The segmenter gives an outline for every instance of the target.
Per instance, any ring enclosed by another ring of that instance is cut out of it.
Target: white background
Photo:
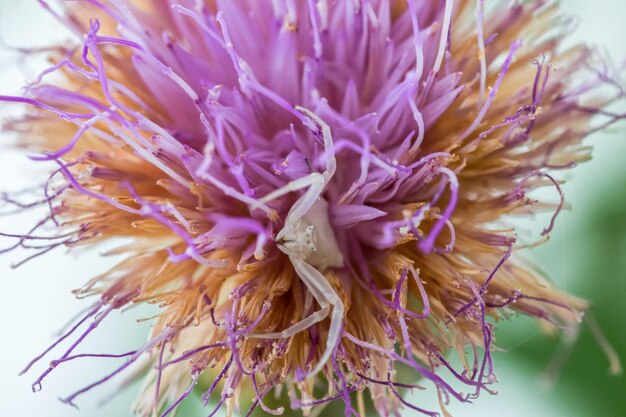
[[[30,384],[46,366],[45,360],[26,376],[18,377],[19,370],[52,341],[55,331],[88,303],[76,301],[69,291],[83,284],[86,279],[104,270],[113,260],[100,257],[96,252],[64,253],[62,249],[15,270],[10,268],[11,263],[22,258],[23,253],[16,252],[0,257],[0,417],[64,417],[68,416],[123,417],[131,415],[128,410],[136,388],[127,391],[100,409],[94,404],[115,390],[115,382],[79,400],[80,412],[60,403],[57,397],[66,395],[103,375],[107,367],[106,360],[88,360],[60,367],[44,383],[44,390],[34,395],[30,390]],[[595,145],[594,160],[578,168],[565,189],[568,200],[573,203],[574,211],[561,216],[552,244],[562,246],[563,262],[550,269],[558,284],[567,287],[567,260],[577,256],[568,249],[568,239],[579,238],[568,234],[569,226],[581,218],[592,215],[589,203],[601,192],[602,184],[608,182],[613,174],[625,172],[623,157],[626,147],[625,135],[602,133],[589,140]],[[462,408],[462,414],[457,411],[456,416],[526,417],[531,415],[556,417],[572,415],[559,404],[551,403],[549,394],[537,395],[538,387],[521,386],[523,371],[511,363],[498,363],[499,397],[481,397],[477,405]],[[617,62],[626,56],[623,45],[626,35],[624,20],[625,6],[614,0],[564,0],[563,7],[566,12],[582,17],[580,27],[573,37],[607,49]],[[68,37],[49,16],[41,11],[35,0],[0,0],[0,32],[7,43],[16,46],[41,45]],[[139,346],[145,338],[146,327],[135,324],[137,313],[129,312],[122,316],[114,315],[86,340],[81,352],[120,352]],[[33,183],[33,179],[42,178],[23,155],[6,148],[9,138],[0,133],[0,191],[18,189]],[[32,75],[25,77],[4,51],[0,50],[0,94],[16,93],[26,80],[32,80]],[[21,232],[30,227],[35,219],[31,213],[15,218],[0,218],[0,232]],[[0,238],[0,249],[10,242]]]

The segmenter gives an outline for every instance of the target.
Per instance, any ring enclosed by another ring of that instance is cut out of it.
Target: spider
[[[297,274],[308,290],[305,308],[310,307],[312,295],[321,308],[281,332],[251,335],[258,338],[286,338],[298,333],[327,318],[330,314],[331,318],[325,350],[315,368],[302,378],[320,372],[330,358],[334,349],[339,341],[344,311],[344,306],[342,300],[322,273],[329,268],[343,268],[344,261],[329,220],[328,203],[321,195],[335,173],[336,165],[332,135],[328,125],[308,109],[296,105],[295,109],[308,117],[312,123],[306,125],[316,134],[323,137],[326,159],[326,169],[323,173],[315,172],[293,181],[263,197],[258,203],[266,203],[289,193],[309,187],[302,196],[293,204],[286,217],[284,226],[276,236],[275,241],[279,249],[287,255]]]

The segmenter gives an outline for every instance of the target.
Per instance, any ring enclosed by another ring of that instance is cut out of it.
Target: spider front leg
[[[307,116],[311,121],[320,128],[316,129],[315,126],[307,125],[316,135],[321,134],[324,143],[324,147],[326,154],[326,168],[323,173],[313,172],[305,176],[292,181],[268,194],[259,200],[257,204],[260,206],[266,203],[289,193],[310,187],[305,193],[291,208],[285,221],[285,224],[293,223],[303,217],[321,195],[336,171],[336,162],[333,139],[330,128],[325,122],[312,112],[304,107],[296,106],[296,109]]]
[[[301,217],[312,206],[315,201],[321,194],[326,185],[326,180],[323,174],[318,172],[314,172],[305,176],[292,181],[266,195],[262,198],[258,200],[257,205],[259,206],[293,192],[309,187],[305,194],[299,198],[297,202],[291,208],[284,222],[288,223],[291,217],[292,220]],[[304,205],[304,210],[298,210],[299,217],[294,217],[292,214],[297,206],[301,206]]]
[[[277,234],[276,239],[277,241],[282,239],[289,228],[294,225],[302,219],[318,200],[325,186],[325,180],[323,175],[319,173],[312,173],[307,176],[310,181],[309,187],[305,193],[296,201],[287,214],[285,221],[285,227]]]

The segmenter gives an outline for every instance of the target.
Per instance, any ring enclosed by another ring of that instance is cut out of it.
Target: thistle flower
[[[194,1],[86,0],[55,7],[39,2],[76,34],[76,40],[47,51],[53,64],[18,97],[0,96],[3,101],[29,104],[33,108],[21,119],[6,122],[38,161],[55,162],[40,201],[25,205],[5,195],[5,203],[26,206],[47,205],[50,213],[15,244],[37,241],[35,256],[61,246],[89,246],[125,240],[113,253],[127,255],[122,262],[76,291],[77,296],[97,298],[92,309],[24,371],[57,347],[62,352],[32,385],[38,391],[48,374],[66,362],[94,355],[74,353],[81,341],[115,310],[137,303],[154,303],[159,309],[147,344],[131,352],[94,356],[127,358],[116,370],[62,400],[73,405],[79,396],[130,368],[147,373],[135,410],[140,415],[169,416],[204,377],[203,400],[218,409],[249,414],[258,406],[271,415],[284,412],[264,404],[264,396],[274,388],[287,391],[291,408],[307,411],[334,400],[344,401],[346,415],[363,415],[366,398],[381,416],[396,415],[405,406],[431,416],[439,414],[408,402],[400,393],[418,380],[439,398],[443,413],[449,400],[468,402],[496,382],[492,353],[495,324],[514,313],[530,315],[550,327],[568,330],[577,327],[586,302],[560,292],[516,255],[519,249],[545,241],[565,203],[557,173],[589,158],[590,149],[580,143],[585,136],[622,117],[605,109],[623,93],[593,93],[613,82],[593,51],[581,45],[566,50],[559,46],[572,21],[560,16],[557,3],[542,0],[484,5],[484,1],[352,0]],[[537,241],[521,242],[512,216],[527,216],[550,210],[554,214]],[[558,202],[544,202],[528,195],[540,187],[553,187]],[[413,380],[401,380],[398,368],[412,369]],[[455,369],[445,357],[457,354],[463,368]]]

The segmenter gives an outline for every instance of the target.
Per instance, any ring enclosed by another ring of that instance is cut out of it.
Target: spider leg
[[[322,291],[321,293],[316,286],[311,286],[306,278],[303,278],[296,264],[305,262],[291,258],[291,261],[295,268],[298,275],[309,291],[306,296],[305,308],[308,309],[311,304],[311,294],[316,301],[317,301],[321,308],[315,312],[298,322],[279,332],[259,334],[252,334],[248,337],[263,339],[278,338],[285,338],[290,337],[306,329],[312,325],[328,317],[330,310],[330,304]]]
[[[321,308],[300,321],[279,332],[258,334],[250,334],[249,337],[254,338],[263,339],[286,338],[290,337],[325,319],[328,315],[330,311],[330,304],[324,302]]]
[[[314,267],[303,261],[292,259],[292,263],[299,276],[305,284],[311,291],[318,302],[320,302],[319,297],[326,302],[333,306],[325,351],[314,369],[307,374],[312,375],[319,373],[324,367],[326,363],[330,358],[335,348],[339,342],[344,312],[344,306],[342,301],[323,274]]]
[[[324,183],[324,179],[323,175],[317,172],[313,172],[305,176],[292,181],[281,187],[269,193],[257,201],[259,202],[255,203],[260,206],[268,202],[276,199],[284,195],[313,185],[317,183],[321,183],[323,188]]]
[[[286,217],[285,224],[291,224],[302,218],[311,208],[319,198],[326,184],[323,176],[319,173],[315,173],[310,175],[316,174],[315,179],[305,193],[293,204]]]
[[[258,204],[261,205],[280,197],[288,193],[309,187],[305,193],[299,198],[289,211],[285,221],[285,225],[293,225],[307,213],[319,198],[330,180],[334,174],[336,169],[336,163],[333,140],[330,128],[324,121],[308,109],[299,106],[295,108],[304,114],[320,127],[316,130],[314,124],[306,126],[314,131],[314,134],[321,134],[324,144],[326,155],[326,169],[323,173],[315,172],[290,182],[284,186],[268,194],[259,200]],[[278,233],[279,239],[285,232],[286,227]]]
[[[321,135],[324,142],[324,146],[326,154],[326,170],[323,174],[327,183],[334,174],[336,169],[336,161],[334,148],[334,144],[330,128],[325,122],[314,113],[304,107],[296,106],[295,108],[302,113],[304,113],[307,117],[315,122],[321,129]],[[310,128],[312,126],[306,126]]]

